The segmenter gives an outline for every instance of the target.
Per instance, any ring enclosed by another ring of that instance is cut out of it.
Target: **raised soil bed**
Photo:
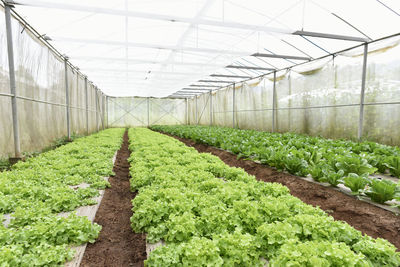
[[[400,250],[400,217],[392,212],[363,201],[361,201],[352,196],[347,195],[333,188],[314,183],[288,173],[278,171],[268,166],[248,160],[242,159],[237,159],[237,155],[231,153],[214,147],[203,144],[199,144],[189,139],[181,138],[167,134],[175,138],[189,146],[193,147],[199,152],[211,153],[219,158],[230,166],[243,168],[248,173],[255,176],[257,180],[268,182],[276,182],[284,185],[288,187],[292,195],[297,197],[306,203],[314,206],[318,206],[327,212],[337,220],[341,220],[346,222],[358,230],[375,238],[383,238],[389,241],[393,244]]]
[[[116,161],[113,170],[116,175],[110,177],[111,188],[106,189],[103,199],[98,210],[94,221],[103,227],[96,242],[92,244],[88,244],[80,266],[135,266],[143,266],[143,262],[146,258],[146,242],[144,234],[138,234],[133,232],[130,225],[130,218],[132,215],[132,206],[131,201],[137,194],[130,192],[129,175],[129,164],[127,160],[130,154],[128,147],[128,136],[126,131],[124,137],[124,141],[117,155]]]

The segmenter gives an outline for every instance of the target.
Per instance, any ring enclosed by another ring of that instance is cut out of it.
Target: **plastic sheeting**
[[[363,55],[362,57],[362,47],[293,68],[286,73],[282,71],[277,73],[276,90],[276,113],[275,132],[293,132],[314,135],[319,135],[330,138],[342,138],[357,139],[360,108],[360,99]],[[370,140],[392,145],[400,145],[400,48],[398,44],[399,36],[372,43],[372,48],[367,57],[367,71],[365,95],[363,138]],[[235,94],[235,113],[233,114],[233,91],[232,87],[213,93],[213,125],[272,131],[273,95],[273,78],[272,73],[261,80],[253,80],[246,83],[236,85]],[[209,94],[205,94],[197,98],[198,125],[209,125],[209,104],[204,101],[209,99]],[[190,124],[195,125],[196,111],[195,107],[196,99],[189,99]]]
[[[25,18],[40,31],[53,39],[52,43],[63,51],[67,52],[73,62],[91,77],[95,77],[95,81],[108,95],[119,96],[165,97],[200,80],[211,80],[210,74],[242,75],[255,77],[267,73],[267,70],[230,69],[224,67],[230,64],[281,69],[303,61],[249,56],[254,53],[276,54],[316,58],[360,44],[354,41],[303,36],[292,34],[300,30],[311,32],[359,37],[373,40],[399,32],[400,0],[288,0],[284,1],[266,0],[180,0],[176,1],[156,0],[141,1],[125,0],[14,0],[17,4],[15,10]],[[206,83],[217,86],[221,83]]]
[[[156,125],[156,124],[163,125],[187,124],[187,108],[185,99],[150,98],[136,97],[108,97],[107,102],[107,118],[109,127],[134,127]]]
[[[67,135],[65,77],[65,68],[63,60],[45,45],[31,32],[18,21],[12,17],[12,27],[16,80],[17,104],[21,151],[26,152],[38,151],[49,145],[55,139]],[[101,115],[104,107],[99,104],[97,113],[99,117],[97,127],[96,122],[95,88],[88,83],[88,106],[86,109],[85,81],[81,75],[68,66],[70,109],[70,119],[71,133],[82,134],[90,133],[102,126],[101,121]],[[14,147],[9,79],[6,33],[4,10],[0,6],[0,126],[0,158],[13,155]],[[86,124],[86,110],[87,108],[89,117],[89,128],[87,132]],[[98,102],[105,98],[98,93]]]

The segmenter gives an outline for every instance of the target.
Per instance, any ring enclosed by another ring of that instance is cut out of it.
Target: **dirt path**
[[[133,233],[130,224],[130,218],[132,214],[131,207],[132,209],[131,200],[135,197],[136,193],[131,193],[129,183],[129,164],[127,160],[130,154],[128,147],[128,137],[127,132],[124,135],[124,141],[118,153],[114,167],[115,176],[110,177],[111,188],[106,189],[103,199],[95,218],[95,222],[99,224],[103,227],[99,237],[95,243],[88,245],[81,263],[82,267],[91,266],[119,266],[143,266],[143,262],[146,258],[145,235]]]
[[[331,188],[324,187],[320,185],[305,181],[293,175],[277,171],[272,168],[252,161],[240,159],[238,160],[236,155],[204,144],[197,144],[191,140],[172,136],[189,146],[193,147],[200,152],[206,152],[214,154],[230,166],[239,167],[243,168],[250,174],[254,175],[259,180],[267,182],[275,182],[280,183],[288,187],[293,195],[299,198],[306,203],[320,207],[331,215],[336,219],[345,221],[357,229],[375,238],[380,237],[386,239],[400,249],[400,216],[397,216],[391,212],[382,209],[367,203],[358,200],[353,197],[346,195]]]

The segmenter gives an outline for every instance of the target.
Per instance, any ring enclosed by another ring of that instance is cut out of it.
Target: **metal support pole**
[[[198,102],[197,104],[198,100],[197,102],[197,96],[195,96],[195,117],[196,125],[198,125]]]
[[[89,115],[88,111],[89,113],[88,106],[88,91],[87,82],[87,78],[85,75],[84,79],[85,83],[85,97],[86,113],[86,131],[88,135],[89,133]]]
[[[96,127],[98,133],[99,130],[98,115],[98,91],[97,87],[93,88],[95,89],[95,107],[96,123]]]
[[[105,112],[104,99],[105,97],[103,93],[101,91],[101,116],[102,130],[106,129],[105,128],[104,122],[105,118],[105,114],[104,110]]]
[[[108,96],[106,96],[106,128],[108,128],[109,127],[108,122],[109,122],[108,109]]]
[[[64,57],[65,75],[65,87],[66,105],[66,115],[67,133],[67,139],[70,140],[71,138],[70,119],[70,109],[69,92],[68,73],[68,57]]]
[[[272,105],[272,132],[275,132],[276,113],[276,71],[274,71],[273,75],[274,79],[273,82],[273,88]]]
[[[147,101],[147,127],[151,126],[150,125],[150,109],[149,105],[150,107],[149,103],[150,105],[149,100],[150,99],[148,96]]]
[[[368,44],[366,43],[365,42],[364,47],[363,63],[362,74],[361,88],[360,99],[360,111],[359,116],[358,135],[358,140],[361,141],[363,129],[364,113],[364,100],[365,92],[366,78],[367,64],[368,48]]]
[[[185,98],[185,115],[186,125],[190,124],[189,123],[188,114],[188,98]]]
[[[13,44],[12,35],[11,14],[11,10],[12,6],[5,4],[5,20],[6,24],[7,44],[8,52],[9,70],[10,88],[10,92],[12,96],[11,99],[12,111],[13,131],[14,145],[15,159],[17,160],[21,158],[21,154],[19,134],[18,115],[17,105],[16,84],[15,76],[14,61]]]
[[[235,97],[236,91],[235,87],[236,89],[236,85],[237,84],[233,83],[233,87],[232,100],[232,128],[235,128],[235,100],[236,102]]]
[[[212,90],[209,91],[210,103],[210,126],[214,125],[213,124],[213,111],[212,96]]]

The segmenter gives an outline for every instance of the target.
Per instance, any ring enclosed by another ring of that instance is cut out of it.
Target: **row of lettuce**
[[[201,153],[170,137],[145,129],[129,129],[131,155],[129,159],[131,166],[131,191],[139,191],[133,202],[131,225],[135,232],[147,233],[147,241],[153,243],[163,240],[166,244],[152,251],[145,263],[148,266],[263,266],[266,259],[271,266],[400,266],[400,255],[392,244],[382,239],[374,239],[365,235],[343,222],[335,220],[320,209],[306,204],[289,194],[288,188],[276,183],[259,182],[241,169],[228,167],[218,158],[209,154]]]
[[[335,187],[342,183],[351,190],[353,194],[366,196],[378,203],[382,203],[395,199],[400,200],[400,185],[388,179],[382,180],[368,177],[373,173],[389,174],[395,177],[400,177],[400,148],[388,146],[372,142],[355,142],[348,140],[335,140],[289,133],[285,134],[217,127],[197,126],[153,126],[152,129],[164,132],[227,150],[246,158],[260,161],[279,170],[285,170],[292,174],[299,176],[310,176],[318,182],[326,182]]]
[[[66,135],[62,137],[54,139],[49,145],[38,151],[26,151],[22,152],[23,157],[26,159],[40,155],[42,153],[47,152],[51,150],[53,150],[74,140],[83,137],[83,135],[75,133],[72,133],[69,139]],[[10,170],[12,165],[12,162],[10,162],[9,158],[5,157],[6,158],[0,158],[0,171]]]
[[[102,227],[93,223],[84,216],[78,216],[73,212],[65,218],[58,213],[71,211],[81,206],[95,204],[93,197],[99,196],[99,189],[103,189],[110,185],[103,177],[111,175],[113,166],[112,159],[122,142],[123,129],[109,129],[89,136],[77,139],[73,142],[14,165],[10,171],[0,172],[0,266],[50,266],[59,265],[73,258],[74,252],[70,247],[88,242],[94,242]],[[11,215],[11,220],[6,227],[5,215]],[[86,188],[76,188],[81,184],[87,184]]]

